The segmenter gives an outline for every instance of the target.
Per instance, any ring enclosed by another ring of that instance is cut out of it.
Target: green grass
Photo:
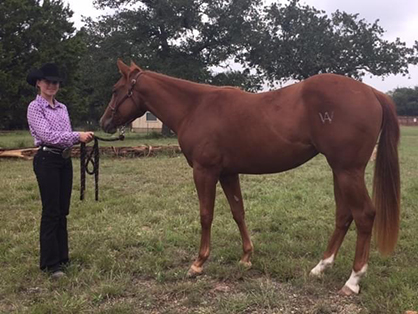
[[[198,250],[200,238],[200,228],[197,195],[193,183],[191,170],[182,156],[133,159],[101,158],[100,201],[94,202],[94,185],[92,177],[88,177],[86,201],[79,201],[79,159],[74,159],[74,189],[69,224],[71,265],[64,280],[55,283],[38,270],[38,239],[40,212],[40,202],[38,189],[30,161],[0,159],[0,296],[0,313],[318,313],[402,313],[406,310],[418,310],[418,170],[416,166],[418,151],[418,129],[403,128],[400,150],[402,185],[402,214],[400,238],[395,253],[387,258],[380,256],[373,245],[367,276],[361,281],[362,291],[358,297],[342,298],[335,294],[350,275],[354,255],[355,229],[351,226],[334,266],[322,279],[315,280],[308,277],[310,269],[315,266],[321,257],[333,228],[335,210],[331,172],[324,158],[319,156],[299,168],[280,174],[256,176],[242,175],[241,182],[246,211],[246,219],[255,248],[252,269],[246,270],[237,265],[241,255],[241,240],[224,196],[219,186],[212,235],[212,250],[203,276],[189,280],[185,275]],[[0,135],[0,145],[26,142],[24,132]],[[366,177],[369,187],[372,177],[373,163],[369,164]],[[139,145],[145,139],[134,136],[130,145]],[[155,145],[168,143],[157,139],[151,139]]]

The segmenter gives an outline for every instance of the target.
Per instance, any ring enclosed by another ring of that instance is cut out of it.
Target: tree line
[[[289,80],[301,80],[319,73],[337,73],[360,79],[367,74],[386,76],[393,74],[408,75],[408,65],[418,64],[418,42],[409,48],[399,38],[392,42],[383,39],[384,30],[377,21],[370,23],[358,15],[337,11],[329,15],[322,11],[294,0],[284,4],[276,2],[265,6],[262,0],[95,0],[95,5],[100,9],[111,8],[113,13],[102,16],[96,20],[86,17],[84,27],[77,31],[70,20],[73,13],[61,0],[1,0],[0,8],[0,129],[17,129],[26,128],[26,107],[37,91],[26,83],[25,78],[30,69],[51,61],[56,62],[65,71],[65,82],[60,90],[59,99],[68,106],[74,126],[82,127],[88,124],[90,128],[95,126],[110,98],[112,87],[119,77],[115,62],[119,57],[126,62],[133,60],[143,68],[202,83],[237,86],[248,91],[259,91],[264,85],[277,86]],[[400,114],[418,115],[417,88],[411,89],[398,89],[392,92]]]

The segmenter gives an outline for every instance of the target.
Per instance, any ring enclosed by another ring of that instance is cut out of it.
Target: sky
[[[399,0],[395,1],[391,0],[300,0],[301,4],[309,5],[324,11],[329,15],[337,10],[343,11],[351,14],[358,13],[360,18],[364,18],[369,24],[379,19],[379,25],[386,31],[384,38],[393,42],[398,37],[410,47],[418,40],[418,0]],[[409,66],[410,75],[406,77],[391,75],[385,78],[365,76],[363,79],[364,82],[384,92],[392,90],[398,87],[411,87],[418,86],[418,66]],[[91,17],[95,19],[106,12],[94,9],[93,0],[63,0],[68,3],[74,14],[73,21],[78,29],[82,26],[82,16]],[[264,0],[267,2],[272,2],[276,0]]]

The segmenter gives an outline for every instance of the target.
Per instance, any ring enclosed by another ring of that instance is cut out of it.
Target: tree
[[[219,85],[233,85],[251,91],[260,90],[262,81],[274,83],[291,79],[301,80],[318,73],[329,72],[347,75],[359,79],[367,73],[383,76],[396,73],[408,74],[408,64],[417,64],[417,46],[408,49],[398,38],[394,43],[382,40],[383,30],[377,22],[370,24],[356,16],[337,11],[330,17],[312,7],[300,5],[298,0],[293,0],[285,5],[275,3],[264,8],[259,0],[95,0],[96,5],[101,8],[113,8],[116,14],[106,16],[97,22],[87,19],[86,32],[90,50],[83,60],[83,76],[94,83],[83,82],[85,94],[89,97],[90,111],[99,114],[110,98],[111,85],[117,81],[115,62],[118,57],[128,62],[133,59],[143,68],[194,81]],[[212,70],[232,62],[238,63],[243,69],[216,73]],[[137,9],[125,9],[126,4]]]
[[[59,99],[69,105],[69,110],[75,112],[71,106],[77,102],[78,93],[72,83],[76,78],[76,71],[79,59],[83,51],[84,44],[79,36],[74,34],[73,24],[67,20],[73,15],[68,6],[64,7],[62,0],[44,0],[41,5],[40,0],[2,0],[0,4],[0,85],[1,89],[0,102],[0,128],[7,129],[25,128],[27,126],[26,119],[26,109],[29,102],[34,98],[35,90],[26,83],[26,76],[31,68],[39,67],[46,62],[56,62],[66,75],[66,85],[60,90]]]
[[[117,10],[114,14],[102,17],[98,22],[87,19],[85,30],[88,40],[88,52],[82,60],[83,77],[90,79],[91,85],[86,82],[84,92],[89,98],[90,107],[93,107],[92,111],[99,112],[110,99],[111,86],[116,82],[119,76],[116,66],[116,58],[121,58],[126,62],[133,60],[144,68],[181,78],[203,83],[235,85],[245,89],[256,90],[260,88],[260,80],[248,71],[242,72],[237,71],[221,76],[214,72],[211,68],[222,66],[229,58],[233,58],[241,47],[243,33],[251,27],[252,20],[256,19],[258,0],[192,0],[145,0],[141,1],[115,0],[97,0],[96,3],[100,8],[109,7]],[[131,5],[135,4],[136,9],[127,9],[122,6],[127,3]]]
[[[108,16],[99,23],[91,24],[96,35],[117,36],[121,39],[118,42],[123,44],[124,55],[137,58],[147,66],[156,71],[163,71],[167,74],[200,82],[206,81],[211,75],[207,67],[218,66],[229,58],[234,56],[241,46],[241,38],[246,29],[251,29],[251,19],[256,19],[257,10],[260,0],[149,0],[95,0],[99,7],[118,8],[125,3],[136,4],[137,10],[118,9],[114,15]]]
[[[418,86],[412,88],[397,88],[388,93],[393,99],[395,101],[397,110],[397,114],[401,116],[418,116]]]
[[[369,73],[380,76],[386,76],[390,74],[408,74],[408,64],[418,64],[418,42],[413,48],[408,48],[400,39],[390,42],[382,38],[384,31],[377,21],[371,24],[359,18],[358,14],[349,14],[337,11],[329,17],[323,12],[309,6],[300,5],[298,0],[292,0],[286,5],[275,3],[265,8],[262,20],[246,39],[245,48],[237,59],[250,68],[255,68],[272,83],[291,79],[302,80],[319,73],[334,73],[346,75],[358,79]]]

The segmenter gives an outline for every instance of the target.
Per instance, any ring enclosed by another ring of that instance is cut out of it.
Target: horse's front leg
[[[238,226],[241,235],[243,247],[243,255],[240,262],[243,265],[247,267],[251,267],[251,263],[250,259],[253,251],[253,246],[246,226],[245,219],[245,214],[239,179],[239,174],[233,174],[235,175],[223,176],[220,177],[220,182],[228,201],[229,202],[233,217]]]
[[[199,275],[203,272],[203,265],[210,255],[210,247],[211,225],[212,225],[217,182],[219,177],[219,172],[213,169],[204,168],[198,165],[194,165],[193,172],[194,180],[199,200],[201,227],[201,242],[198,257],[191,266],[188,272],[188,277],[193,277]]]

